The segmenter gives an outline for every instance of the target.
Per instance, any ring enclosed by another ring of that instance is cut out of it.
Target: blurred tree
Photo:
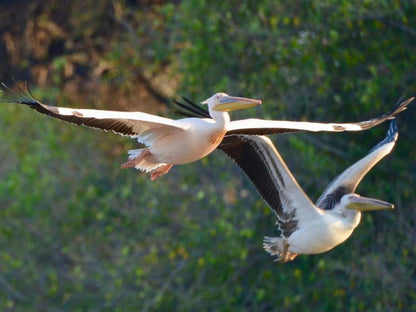
[[[153,183],[132,171],[120,171],[119,165],[126,156],[121,152],[135,144],[121,138],[48,120],[22,107],[0,105],[0,309],[6,311],[174,311],[251,311],[334,310],[357,311],[415,310],[416,285],[414,259],[416,254],[415,233],[416,134],[411,127],[416,115],[414,106],[398,117],[400,137],[393,154],[373,170],[359,188],[362,193],[397,203],[396,212],[367,213],[352,239],[327,254],[299,258],[293,263],[278,265],[261,249],[262,236],[274,233],[274,217],[246,179],[228,159],[217,153],[197,163],[178,167],[163,179]],[[38,86],[34,91],[41,100],[68,106],[126,109],[161,112],[170,97],[183,94],[199,101],[217,91],[262,98],[264,104],[255,114],[262,118],[327,121],[347,121],[366,119],[389,109],[402,94],[413,95],[415,91],[416,2],[391,0],[325,1],[178,1],[26,1],[0,2],[0,77],[7,80],[12,76]],[[317,197],[329,180],[364,153],[384,136],[386,125],[363,133],[351,134],[298,134],[278,138],[277,145],[304,189]]]

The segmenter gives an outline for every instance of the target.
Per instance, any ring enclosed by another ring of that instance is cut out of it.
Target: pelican
[[[184,119],[174,120],[140,112],[127,112],[87,109],[80,109],[50,106],[37,101],[27,86],[27,92],[17,86],[18,90],[14,91],[2,83],[0,101],[27,105],[40,113],[71,123],[99,129],[134,138],[148,147],[128,151],[130,160],[122,164],[122,168],[134,167],[139,170],[150,172],[152,181],[165,174],[176,164],[183,164],[195,161],[211,153],[221,142],[226,135],[237,134],[253,134],[264,135],[269,134],[302,131],[324,131],[333,132],[365,130],[393,117],[406,108],[413,98],[397,103],[390,112],[369,120],[356,123],[321,123],[248,119],[231,121],[227,111],[248,108],[261,104],[261,100],[230,96],[225,93],[217,93],[201,103],[208,106],[208,113],[194,104],[188,107],[183,104],[178,103],[187,110],[184,114],[195,114],[197,118],[190,116]]]
[[[276,257],[276,261],[285,262],[292,260],[299,254],[316,254],[325,252],[344,242],[349,237],[360,222],[361,212],[394,208],[393,204],[377,199],[365,197],[355,194],[355,190],[365,174],[393,149],[398,136],[396,121],[392,120],[385,139],[377,145],[363,158],[348,168],[332,181],[314,205],[299,185],[273,144],[267,137],[238,135],[226,137],[219,147],[223,151],[246,173],[265,201],[277,217],[277,224],[280,231],[280,237],[265,237],[263,246],[267,252]]]
[[[297,121],[275,120],[253,119],[255,118],[232,121],[229,124],[225,136],[237,134],[252,135],[264,135],[290,133],[302,131],[315,132],[332,132],[355,131],[360,131],[369,129],[386,121],[394,118],[394,116],[406,109],[408,105],[414,100],[414,96],[406,100],[401,99],[395,104],[391,110],[374,118],[360,122],[340,123],[303,122]],[[180,108],[175,110],[178,114],[188,117],[192,117],[209,118],[209,113],[187,98],[183,97],[186,102],[181,102],[174,100],[174,103]]]
[[[55,107],[43,104],[35,99],[28,87],[26,92],[20,88],[16,92],[2,83],[2,101],[11,103],[26,104],[40,113],[68,122],[109,131],[136,139],[148,147],[129,151],[129,160],[120,167],[125,168],[133,167],[143,171],[150,172],[152,181],[168,172],[173,165],[193,162],[209,154],[218,146],[225,134],[230,120],[228,111],[248,108],[261,104],[261,100],[231,96],[225,93],[217,93],[201,103],[208,105],[209,118],[186,118],[178,120],[174,120],[141,112],[127,112],[87,109],[77,109],[61,107]]]

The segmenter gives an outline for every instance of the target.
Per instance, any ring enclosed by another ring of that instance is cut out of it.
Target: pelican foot
[[[294,260],[297,256],[298,255],[297,253],[293,253],[289,251],[284,252],[286,253],[282,253],[277,256],[279,257],[274,260],[276,262],[280,262],[282,263]]]
[[[140,165],[140,162],[145,158],[151,155],[152,155],[149,149],[144,149],[138,156],[131,158],[126,162],[121,165],[122,170],[123,169],[135,167],[138,165]]]
[[[151,181],[153,181],[160,177],[161,176],[165,175],[172,167],[174,165],[170,164],[168,164],[157,168],[151,172]]]

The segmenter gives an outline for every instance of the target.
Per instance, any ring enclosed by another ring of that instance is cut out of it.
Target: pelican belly
[[[344,218],[339,217],[340,214],[335,215],[331,213],[326,213],[320,218],[316,219],[308,224],[304,224],[301,228],[294,232],[287,240],[289,246],[288,250],[291,252],[301,254],[316,254],[325,252],[340,244],[349,238],[356,226],[350,223]]]
[[[195,161],[211,153],[221,142],[226,132],[225,128],[217,124],[213,120],[207,119],[192,118],[187,120],[186,130],[174,132],[166,135],[155,142],[150,149],[155,162],[171,164],[183,164]]]

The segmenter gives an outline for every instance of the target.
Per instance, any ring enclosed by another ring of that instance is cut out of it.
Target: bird
[[[0,101],[27,105],[38,112],[67,122],[112,132],[136,139],[148,147],[137,149],[129,150],[129,160],[121,165],[122,169],[133,167],[143,171],[150,172],[152,181],[167,173],[173,165],[189,163],[204,157],[213,151],[221,141],[227,130],[230,119],[228,111],[247,108],[262,104],[261,100],[231,96],[222,92],[216,93],[201,103],[208,106],[209,115],[205,118],[187,118],[175,120],[141,112],[128,112],[90,109],[80,109],[50,106],[43,104],[35,99],[28,86],[26,91],[17,85],[17,92],[1,82],[1,90]]]
[[[414,100],[414,96],[404,100],[400,98],[390,111],[373,118],[364,121],[344,123],[330,123],[318,122],[298,121],[276,120],[255,119],[255,118],[231,121],[228,126],[225,136],[237,134],[252,135],[266,135],[292,133],[304,131],[311,132],[326,132],[361,131],[369,129],[382,123],[387,120],[393,119],[397,114],[405,110],[410,103]],[[184,102],[173,100],[176,107],[172,110],[182,116],[189,117],[196,117],[205,118],[209,117],[208,112],[187,98],[182,96]]]
[[[225,138],[218,148],[227,154],[245,173],[271,209],[277,217],[277,225],[280,232],[280,237],[265,237],[263,247],[270,254],[276,257],[275,261],[284,262],[290,261],[300,254],[317,254],[325,252],[342,243],[349,238],[360,222],[362,212],[394,208],[393,204],[377,199],[361,196],[354,192],[365,175],[383,158],[391,152],[398,137],[398,133],[396,121],[392,120],[385,139],[378,144],[364,157],[349,167],[339,175],[329,184],[315,204],[310,199],[301,188],[270,139],[264,136],[231,135]]]
[[[326,131],[330,132],[357,131],[368,129],[385,121],[392,118],[407,107],[413,98],[398,103],[387,113],[365,121],[354,123],[320,123],[254,119],[246,119],[231,121],[228,112],[232,110],[249,108],[261,104],[261,100],[231,96],[222,92],[217,93],[201,103],[209,106],[207,111],[184,97],[186,104],[175,101],[178,106],[182,108],[179,112],[187,118],[175,120],[141,112],[126,112],[103,110],[69,108],[46,105],[35,99],[27,84],[25,90],[17,84],[15,91],[1,82],[0,87],[0,102],[23,104],[28,106],[40,113],[71,123],[113,132],[117,134],[135,138],[147,147],[127,151],[130,159],[121,165],[122,169],[133,167],[141,171],[150,172],[150,177],[152,181],[165,174],[171,169],[173,165],[189,163],[204,157],[212,152],[222,141],[225,136],[235,134],[252,134],[263,135],[302,131]]]

